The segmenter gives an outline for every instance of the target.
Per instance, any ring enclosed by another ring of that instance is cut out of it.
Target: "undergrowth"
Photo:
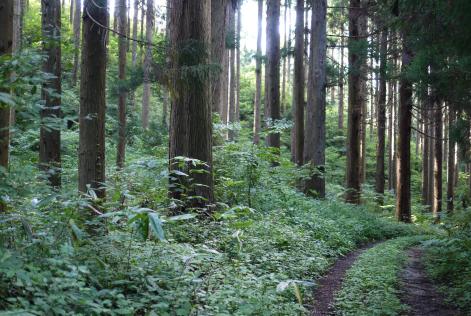
[[[191,213],[174,216],[168,211],[172,204],[166,194],[167,173],[166,152],[157,146],[148,152],[130,153],[128,166],[121,177],[109,171],[108,202],[102,206],[104,214],[100,216],[101,234],[87,233],[87,223],[80,220],[90,201],[65,193],[71,188],[66,185],[62,193],[28,191],[25,185],[23,196],[15,198],[16,206],[3,219],[1,230],[3,245],[0,249],[0,309],[11,312],[56,315],[126,315],[135,314],[158,315],[296,315],[307,312],[302,306],[311,292],[316,279],[326,271],[336,258],[369,241],[416,234],[416,226],[399,224],[358,207],[339,203],[334,193],[325,202],[311,199],[296,191],[296,179],[302,178],[302,173],[282,157],[278,167],[270,167],[274,154],[266,149],[232,144],[218,148],[215,153],[216,192],[219,203],[211,218],[204,218]],[[30,186],[37,186],[41,179],[35,177]]]

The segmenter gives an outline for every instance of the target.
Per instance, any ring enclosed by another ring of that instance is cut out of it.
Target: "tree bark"
[[[346,202],[354,204],[360,204],[360,198],[361,190],[360,186],[361,172],[361,142],[360,140],[362,120],[362,109],[364,101],[362,98],[362,88],[361,70],[362,66],[366,61],[366,55],[356,49],[349,49],[349,73],[348,78],[349,84],[348,119],[347,152],[346,183]],[[361,0],[350,0],[349,15],[349,47],[359,47],[360,41],[362,12],[361,5]]]
[[[442,210],[442,186],[443,165],[442,167],[443,159],[443,134],[442,115],[443,113],[441,108],[442,104],[435,101],[434,108],[435,106],[434,113],[435,141],[434,160],[434,182],[433,193],[434,191],[433,207],[432,209],[434,218],[439,221],[440,214]]]
[[[61,8],[59,0],[42,0],[42,35],[44,39],[43,46],[43,50],[46,56],[43,66],[43,71],[54,76],[43,84],[42,95],[44,102],[44,106],[41,110],[41,121],[39,151],[40,168],[44,171],[47,176],[51,186],[58,188],[61,184],[60,169],[61,161],[60,144],[61,112],[60,108],[61,102],[61,46],[60,42],[61,30]]]
[[[306,127],[305,150],[304,161],[310,161],[313,170],[313,174],[306,184],[305,191],[310,193],[314,192],[320,198],[325,198],[325,143],[326,133],[325,129],[326,107],[326,26],[327,0],[313,0],[312,5],[310,60],[309,66],[308,91],[308,98],[306,114]]]
[[[262,32],[263,10],[263,0],[258,0],[258,14],[257,37],[257,41],[256,64],[256,90],[254,106],[254,136],[253,140],[254,144],[259,144],[260,140],[261,122],[261,108],[262,86]]]
[[[223,98],[223,91],[224,87],[222,81],[224,65],[223,64],[226,47],[226,38],[227,34],[226,17],[228,2],[227,0],[219,0],[217,1],[211,1],[211,32],[212,30],[211,39],[211,56],[213,64],[220,65],[220,70],[212,77],[212,110],[213,112],[222,114]]]
[[[280,15],[280,0],[267,0],[267,16],[266,53],[267,57],[266,66],[265,101],[267,119],[273,124],[280,119],[280,35],[279,29]],[[269,147],[280,148],[280,134],[272,131],[267,137],[267,146]]]
[[[283,45],[285,53],[283,59],[282,69],[281,73],[282,77],[281,96],[281,112],[283,112],[284,114],[286,103],[286,96],[287,62],[287,49],[288,45],[287,28],[287,21],[288,5],[290,1],[291,0],[285,0],[284,6],[283,21],[284,32],[283,33]]]
[[[407,223],[411,223],[411,163],[410,158],[411,152],[410,148],[412,116],[412,84],[406,76],[402,75],[400,79],[399,97],[398,120],[397,169],[397,185],[396,190],[397,194],[396,207],[396,218],[400,221]],[[408,46],[407,40],[403,37],[402,64],[402,73],[406,70],[410,63],[412,58],[412,54]]]
[[[294,161],[299,166],[303,165],[304,161],[304,107],[305,83],[304,60],[304,0],[296,0],[296,15],[295,38],[294,76],[293,87],[293,98],[294,134],[292,143],[294,148]]]
[[[428,119],[427,111],[426,107],[427,103],[423,102],[422,110],[423,129],[425,135],[424,137],[424,141],[422,153],[422,205],[428,205],[429,199],[428,195],[429,181],[430,181],[429,176],[429,171],[430,139],[428,135],[429,126]]]
[[[80,43],[81,21],[81,0],[71,0],[75,2],[75,7],[73,23],[74,43],[74,54],[72,74],[72,85],[75,86],[77,82],[79,68],[80,50]]]
[[[386,28],[381,31],[380,48],[379,90],[377,118],[377,126],[378,138],[376,154],[376,165],[375,188],[376,193],[380,195],[378,201],[381,205],[383,202],[383,198],[385,186],[385,141],[386,119],[386,78],[387,56],[387,36],[388,32]]]
[[[12,54],[13,38],[14,26],[13,28],[14,12],[14,0],[5,0],[0,5],[0,29],[2,30],[0,33],[0,56],[10,55]],[[3,178],[4,174],[3,172],[7,172],[9,165],[9,154],[10,132],[10,110],[9,106],[0,102],[0,168],[2,172],[0,172],[0,177]],[[0,212],[4,212],[6,208],[5,203],[0,199]],[[0,91],[3,92],[8,93],[11,91]]]
[[[133,5],[133,10],[132,31],[132,38],[137,39],[138,37],[138,22],[139,4],[139,0],[134,0]],[[137,63],[137,46],[138,42],[136,41],[132,41],[131,44],[131,64],[133,69],[136,67]],[[135,106],[136,101],[135,92],[131,90],[130,95],[130,104],[131,108],[134,108]]]
[[[176,0],[172,2],[171,13],[170,33],[171,53],[171,68],[174,69],[171,79],[172,91],[178,92],[172,94],[172,103],[170,133],[170,143],[169,154],[171,170],[175,168],[174,157],[182,156],[201,160],[207,164],[206,173],[197,173],[192,175],[200,186],[196,186],[190,194],[202,197],[193,200],[193,207],[207,208],[213,201],[212,148],[211,94],[209,72],[211,41],[211,0],[196,1],[192,0]],[[180,198],[180,193],[170,188],[171,193],[174,198]],[[181,67],[198,69],[198,75],[191,71],[187,72]],[[193,50],[200,53],[193,55]]]
[[[448,124],[449,128],[448,129],[448,153],[447,176],[447,211],[452,212],[454,208],[454,193],[455,171],[455,167],[456,163],[455,158],[455,142],[452,138],[453,134],[452,128],[455,122],[456,115],[455,110],[450,107],[449,109]]]
[[[144,61],[144,81],[143,88],[142,111],[142,117],[141,117],[143,129],[148,129],[149,125],[149,106],[151,94],[151,82],[150,78],[152,69],[151,70],[152,56],[152,46],[148,44],[146,47]],[[147,0],[146,23],[146,43],[152,43],[153,34],[154,26],[154,6],[153,8],[154,0]]]
[[[340,65],[339,84],[339,88],[338,93],[339,91],[338,118],[338,129],[343,132],[344,126],[344,69],[344,53],[345,39],[344,35],[345,35],[344,23],[343,20],[340,24],[341,41],[340,56]],[[342,9],[342,19],[344,14],[344,9]],[[342,0],[341,4],[344,6],[344,1]]]
[[[230,49],[230,65],[229,88],[229,104],[228,121],[231,125],[235,122],[236,108],[236,90],[237,88],[236,69],[236,18],[235,14],[236,8],[232,4],[229,11],[230,16],[229,17],[230,24],[229,28],[231,41],[232,41]],[[228,133],[229,140],[234,140],[234,133],[233,126],[231,126]]]
[[[80,90],[80,112],[79,121],[80,125],[79,140],[79,191],[87,193],[89,186],[99,198],[104,198],[106,191],[104,187],[105,177],[105,122],[106,100],[106,30],[96,26],[95,21],[104,26],[108,26],[107,0],[85,0],[82,37],[82,56]]]
[[[237,9],[237,22],[236,39],[235,44],[236,42],[236,94],[235,113],[234,122],[240,122],[240,83],[241,67],[240,48],[241,30],[242,20],[241,3],[239,3]]]
[[[127,94],[122,87],[120,88],[118,100],[118,135],[117,158],[117,168],[120,169],[124,168],[126,148],[126,106]],[[119,36],[119,57],[118,74],[120,83],[126,81],[126,68],[127,46],[127,39],[123,36]],[[119,0],[120,7],[119,16],[119,34],[127,34],[127,9],[126,0]]]

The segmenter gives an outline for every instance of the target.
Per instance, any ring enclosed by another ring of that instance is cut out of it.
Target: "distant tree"
[[[377,132],[378,138],[376,152],[376,161],[375,190],[380,196],[378,203],[382,204],[383,202],[382,195],[384,194],[385,186],[385,151],[386,117],[386,84],[387,66],[388,30],[384,25],[380,35],[380,53],[379,80],[379,91],[377,115]]]
[[[71,0],[75,2],[75,7],[73,21],[73,27],[74,49],[74,54],[72,74],[72,85],[76,85],[78,74],[79,67],[80,49],[80,42],[81,22],[82,18],[81,13],[81,0]]]
[[[447,211],[452,212],[454,208],[454,186],[456,174],[455,173],[456,164],[455,153],[456,155],[455,148],[456,142],[454,141],[453,134],[453,126],[456,120],[456,115],[455,110],[450,107],[449,109],[448,122],[448,136],[447,134],[448,140],[448,155],[447,160],[448,158],[447,169],[447,198],[446,196],[447,204]]]
[[[280,113],[280,33],[279,29],[280,19],[280,0],[267,0],[267,13],[266,36],[266,59],[265,94],[266,119],[270,120],[272,124],[281,118]],[[268,135],[266,140],[267,146],[271,147],[280,148],[280,133],[273,132]]]
[[[43,84],[42,97],[44,104],[41,110],[41,122],[39,150],[40,166],[47,176],[51,185],[57,188],[61,183],[60,171],[61,163],[61,134],[60,129],[62,125],[60,121],[61,113],[60,107],[61,103],[61,42],[60,38],[61,34],[61,8],[59,0],[42,0],[42,24],[43,50],[46,56],[43,66],[43,71],[53,76]]]
[[[104,198],[106,191],[104,187],[105,177],[105,121],[106,99],[106,40],[107,30],[100,26],[108,27],[108,21],[107,0],[85,0],[82,33],[82,55],[80,89],[80,111],[79,122],[80,126],[79,139],[79,160],[78,164],[79,178],[79,191],[87,193],[89,186],[99,198]]]
[[[127,94],[124,90],[121,83],[120,84],[118,100],[118,135],[117,158],[117,167],[120,169],[124,167],[126,148],[126,106]],[[119,34],[120,32],[119,41],[119,60],[118,71],[119,80],[122,84],[126,78],[127,43],[127,38],[121,34],[127,34],[127,9],[126,0],[119,0],[120,11],[119,12]]]
[[[151,92],[152,53],[152,42],[154,27],[154,0],[147,0],[146,21],[146,39],[144,62],[143,68],[144,70],[143,99],[142,97],[142,117],[141,115],[142,126],[144,129],[148,129],[149,123],[149,111]]]
[[[260,141],[261,121],[261,109],[262,87],[262,32],[263,10],[263,0],[258,0],[258,10],[257,33],[257,40],[256,63],[256,88],[254,106],[254,126],[253,131],[254,135],[253,142],[258,145]]]
[[[172,104],[170,126],[170,142],[169,154],[171,171],[176,168],[174,159],[182,156],[200,160],[206,163],[206,172],[191,174],[198,186],[194,187],[192,194],[201,198],[193,200],[193,207],[208,207],[213,201],[212,152],[212,135],[210,73],[211,28],[211,0],[196,1],[192,0],[174,0],[172,4],[170,14],[171,76]],[[174,198],[181,198],[181,192],[172,185],[169,190]],[[191,165],[187,168],[192,169]]]
[[[306,114],[306,132],[304,150],[304,160],[310,163],[312,168],[314,169],[311,178],[306,183],[305,191],[309,193],[314,191],[316,196],[323,198],[325,197],[325,180],[324,176],[325,168],[325,143],[326,133],[325,129],[326,107],[326,49],[327,45],[326,32],[326,24],[327,4],[327,0],[313,0],[312,5],[311,40],[308,85],[308,96]]]

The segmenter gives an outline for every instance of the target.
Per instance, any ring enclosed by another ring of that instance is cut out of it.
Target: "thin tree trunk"
[[[41,111],[41,121],[39,151],[39,156],[40,166],[47,176],[52,187],[59,187],[61,184],[60,169],[61,161],[60,144],[61,112],[60,108],[61,102],[61,47],[60,43],[61,25],[61,10],[60,3],[55,0],[42,0],[42,35],[44,39],[43,50],[46,56],[43,66],[43,71],[54,76],[43,84],[42,97],[45,103]]]
[[[362,60],[359,66],[360,94],[359,99],[361,103],[361,114],[360,145],[361,149],[360,154],[360,184],[364,183],[366,179],[366,143],[368,110],[368,87],[366,78],[368,77],[368,53],[365,48],[362,55]],[[367,0],[361,0],[360,5],[361,3],[362,13],[359,18],[359,24],[360,40],[366,38],[368,31],[368,19],[366,10]],[[363,40],[365,43],[367,45],[367,40]]]
[[[388,190],[393,190],[394,185],[393,181],[394,171],[394,145],[395,139],[394,135],[395,131],[395,117],[393,99],[393,93],[394,95],[392,79],[388,84],[388,100],[389,112],[388,119],[389,123],[388,130]]]
[[[151,82],[150,78],[151,74],[152,52],[152,45],[146,45],[146,48],[144,60],[144,81],[143,88],[142,111],[142,115],[141,120],[143,129],[148,129],[149,125],[149,106],[151,94]],[[153,35],[154,13],[153,0],[147,0],[146,25],[146,42],[151,44]]]
[[[72,74],[72,85],[75,86],[77,82],[79,67],[80,51],[80,43],[81,21],[81,0],[71,0],[75,2],[75,7],[73,23],[74,43],[74,54]]]
[[[430,147],[429,142],[430,144],[430,138],[427,134],[428,130],[428,119],[426,106],[427,102],[423,102],[422,110],[423,129],[424,134],[425,134],[422,153],[422,204],[426,206],[429,200],[428,197],[429,180],[430,182],[429,175],[429,160],[430,150],[429,152]]]
[[[433,209],[432,209],[434,218],[438,221],[442,208],[442,181],[443,165],[442,167],[443,159],[443,144],[442,140],[443,136],[442,115],[441,103],[435,103],[434,117],[435,135],[435,141],[434,164],[434,186],[433,190],[434,192]]]
[[[282,77],[281,98],[281,112],[284,113],[286,105],[286,90],[287,68],[287,48],[288,44],[287,29],[287,20],[288,6],[289,0],[285,0],[284,7],[283,20],[284,24],[283,25],[284,29],[283,40],[283,45],[285,53],[283,58],[282,71]]]
[[[304,161],[310,161],[313,170],[313,174],[306,184],[305,191],[312,193],[321,198],[325,198],[325,143],[326,133],[325,129],[326,103],[326,26],[327,0],[313,0],[312,5],[311,38],[308,86],[308,98],[306,114],[306,127],[305,150]]]
[[[271,121],[272,124],[280,119],[280,79],[279,75],[280,71],[280,34],[279,30],[280,14],[280,0],[267,0],[267,15],[266,54],[267,58],[266,65],[265,104],[267,111],[267,119]],[[267,138],[267,146],[270,147],[280,148],[280,133],[271,132]]]
[[[138,26],[139,0],[134,0],[133,5],[133,11],[132,32],[132,37],[137,40],[138,32]],[[136,67],[137,63],[137,46],[138,42],[136,41],[132,41],[131,48],[131,64],[133,69]],[[130,93],[130,104],[131,108],[135,108],[136,99],[134,90],[133,89]]]
[[[362,115],[362,110],[364,102],[362,94],[362,88],[361,70],[362,66],[366,61],[365,53],[350,49],[348,53],[349,55],[349,76],[348,74],[349,88],[348,121],[347,150],[346,185],[346,202],[356,204],[360,204],[361,163],[361,140],[359,135],[361,135]],[[359,37],[361,33],[361,21],[362,17],[361,0],[350,0],[349,15],[349,47],[359,47],[360,41]]]
[[[124,168],[126,148],[126,106],[127,94],[125,90],[120,90],[118,99],[118,135],[117,158],[117,168],[120,169]],[[123,36],[119,36],[119,57],[118,74],[120,82],[124,82],[126,79],[126,68],[127,46],[127,39]],[[127,11],[126,0],[119,0],[120,5],[119,18],[119,34],[127,34]]]
[[[73,24],[74,18],[74,0],[71,0],[70,3],[69,21],[70,24]]]
[[[455,121],[456,114],[454,110],[450,107],[449,111],[448,122],[449,127],[448,130],[448,153],[447,176],[447,211],[452,212],[454,208],[454,193],[455,171],[455,143],[452,139],[453,136],[452,127]]]
[[[260,140],[261,122],[261,113],[262,81],[262,31],[263,9],[263,0],[258,0],[258,14],[257,37],[257,42],[256,65],[256,89],[254,109],[254,136],[253,140],[254,144],[259,144]]]
[[[79,140],[79,191],[87,193],[89,186],[99,198],[104,198],[106,192],[104,187],[105,177],[105,122],[106,100],[106,34],[105,30],[96,27],[94,20],[103,25],[107,26],[109,22],[107,8],[107,0],[102,0],[100,7],[95,6],[93,0],[85,0],[85,8],[94,8],[92,18],[86,10],[83,19],[82,61],[81,68],[80,93],[80,112],[79,121],[80,125]]]
[[[407,223],[411,223],[411,175],[410,146],[412,121],[411,123],[413,101],[412,100],[412,83],[405,76],[401,76],[400,83],[399,94],[400,96],[398,112],[398,123],[397,168],[397,185],[396,218],[400,221]],[[412,58],[410,49],[404,40],[402,54],[402,69],[405,70],[409,65]]]
[[[304,59],[304,0],[296,0],[296,15],[295,38],[294,76],[293,89],[293,105],[294,127],[293,131],[294,141],[292,141],[294,152],[294,161],[299,166],[303,165],[304,159],[304,112],[305,82]]]
[[[233,141],[235,136],[232,124],[235,122],[236,108],[236,74],[236,19],[235,12],[236,10],[234,6],[230,6],[230,27],[229,25],[230,33],[230,37],[232,40],[232,45],[230,48],[230,61],[229,96],[229,103],[228,122],[232,125],[229,130],[228,134],[229,140]]]
[[[387,56],[387,36],[388,32],[386,28],[381,31],[380,48],[379,90],[378,105],[377,122],[378,142],[377,142],[376,159],[375,192],[380,195],[378,202],[382,205],[383,201],[382,195],[384,194],[385,184],[385,147],[386,113],[386,78]]]
[[[207,164],[207,173],[194,173],[195,182],[202,185],[195,186],[189,194],[202,197],[193,200],[192,207],[208,208],[213,201],[212,153],[211,89],[208,69],[204,75],[188,73],[183,75],[180,67],[200,67],[207,68],[210,63],[211,23],[211,0],[173,0],[171,10],[170,36],[171,50],[171,66],[175,71],[171,79],[172,91],[179,91],[172,94],[172,103],[170,133],[170,142],[169,153],[171,170],[175,168],[173,158],[181,156],[202,160]],[[195,50],[209,50],[196,55],[189,55],[187,51]],[[179,192],[170,188],[173,198],[181,198]],[[182,46],[194,45],[193,49],[181,50]]]
[[[236,44],[236,96],[235,111],[235,115],[234,122],[240,122],[240,91],[241,64],[240,51],[240,45],[242,18],[241,3],[239,3],[237,10],[237,21]]]
[[[432,211],[434,198],[434,184],[435,180],[434,175],[434,167],[435,145],[435,138],[434,140],[435,131],[433,122],[434,114],[433,116],[432,104],[428,103],[429,108],[428,111],[428,135],[430,135],[429,140],[429,146],[428,179],[429,179],[428,184],[427,193],[428,191],[427,197],[427,201],[426,205],[428,205],[430,211]]]

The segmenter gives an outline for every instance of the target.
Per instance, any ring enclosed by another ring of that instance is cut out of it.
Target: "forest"
[[[0,315],[231,315],[448,316],[471,315],[471,0],[0,0]]]

